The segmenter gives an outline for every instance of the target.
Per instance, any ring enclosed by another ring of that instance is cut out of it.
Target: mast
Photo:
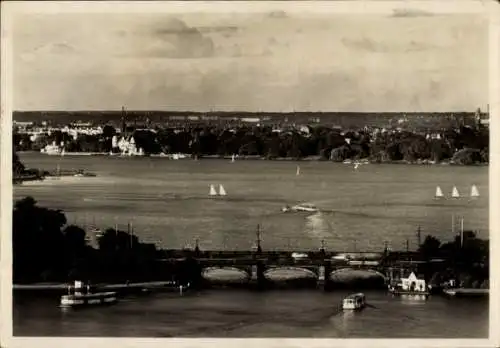
[[[460,237],[460,245],[462,249],[463,246],[463,240],[464,224],[464,220],[462,216],[461,220],[461,224]]]
[[[452,214],[452,235],[455,235],[455,227],[454,214]]]
[[[421,245],[421,228],[419,224],[417,231],[417,238],[418,246],[420,249]]]
[[[130,247],[132,250],[133,244],[133,239],[134,233],[133,229],[132,222],[130,222]]]

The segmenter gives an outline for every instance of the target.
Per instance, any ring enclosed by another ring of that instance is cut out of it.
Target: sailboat
[[[436,188],[435,199],[439,199],[444,197],[444,195],[440,187],[441,186],[437,186]]]
[[[224,185],[219,185],[219,195],[222,196],[226,196],[227,194],[223,186]]]
[[[233,154],[231,158],[231,163],[234,163],[235,161],[235,155]]]
[[[296,176],[299,176],[300,174],[300,166],[297,166],[296,172]]]
[[[473,198],[478,198],[480,195],[476,185],[472,185],[471,190],[470,197]]]
[[[453,187],[453,188],[451,197],[454,198],[460,198],[460,195],[458,190],[456,186]]]
[[[210,185],[209,196],[217,196],[217,192],[214,185],[212,184]]]

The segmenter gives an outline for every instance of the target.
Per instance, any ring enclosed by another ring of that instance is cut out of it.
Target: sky
[[[488,95],[488,23],[483,16],[467,14],[442,15],[420,12],[363,15],[274,11],[248,14],[227,13],[55,14],[30,14],[16,15],[13,28],[13,72],[14,110],[119,110],[123,106],[131,110],[252,111],[401,112],[474,111],[477,107],[486,108]]]

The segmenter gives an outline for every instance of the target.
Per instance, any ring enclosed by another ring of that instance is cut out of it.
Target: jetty
[[[172,281],[155,281],[151,282],[122,283],[114,284],[94,284],[93,286],[97,289],[103,291],[109,291],[126,292],[135,290],[139,291],[144,290],[160,289],[177,288],[176,283]],[[16,291],[67,291],[68,284],[64,283],[38,283],[36,284],[13,284],[13,290]]]

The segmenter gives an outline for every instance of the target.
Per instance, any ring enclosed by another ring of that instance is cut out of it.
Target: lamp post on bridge
[[[323,238],[321,241],[321,246],[320,251],[323,255],[324,256],[326,252],[325,246],[325,242]]]
[[[257,225],[256,238],[256,250],[257,254],[261,254],[262,252],[261,243],[261,239],[260,224]]]
[[[198,237],[195,241],[195,249],[194,247],[195,256],[199,256],[200,252],[199,244],[199,240]]]

